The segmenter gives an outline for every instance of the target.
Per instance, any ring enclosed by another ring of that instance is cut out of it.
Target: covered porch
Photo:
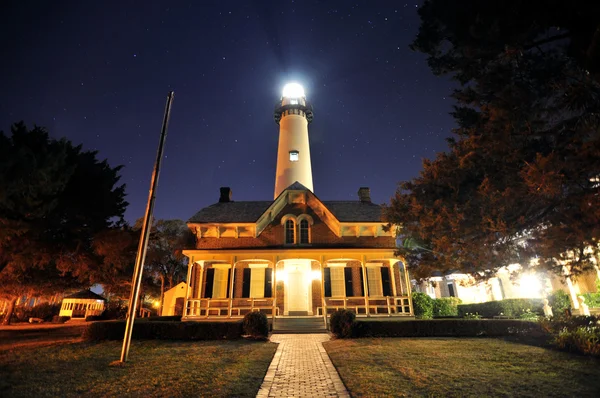
[[[279,250],[189,250],[183,252],[189,259],[188,282],[183,320],[241,319],[248,312],[261,311],[271,318],[301,316],[326,317],[339,308],[352,311],[359,317],[372,317],[413,316],[409,278],[403,262],[393,256],[393,249],[339,249],[321,250],[306,248]]]

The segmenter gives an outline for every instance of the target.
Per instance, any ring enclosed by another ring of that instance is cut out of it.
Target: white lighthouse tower
[[[297,181],[313,192],[313,184],[308,131],[308,125],[313,119],[312,107],[306,101],[303,87],[297,83],[290,83],[284,86],[281,101],[277,106],[274,113],[274,118],[280,127],[276,175],[274,198],[278,197],[280,193],[293,183]]]

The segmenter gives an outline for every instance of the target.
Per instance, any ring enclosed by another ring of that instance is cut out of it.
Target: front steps
[[[273,324],[273,333],[282,334],[298,334],[321,333],[327,333],[324,322],[323,317],[307,316],[287,316],[285,317],[276,317]]]

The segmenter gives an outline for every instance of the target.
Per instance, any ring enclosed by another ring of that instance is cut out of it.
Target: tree
[[[600,75],[600,3],[578,1],[523,1],[487,2],[472,0],[427,0],[419,11],[422,23],[412,48],[427,54],[430,67],[436,75],[450,74],[461,85],[452,95],[457,103],[453,113],[457,126],[449,143],[449,152],[439,154],[434,160],[425,160],[420,177],[401,183],[386,212],[387,221],[401,226],[399,254],[405,255],[416,276],[428,276],[432,270],[460,269],[485,278],[494,274],[499,267],[518,262],[526,268],[532,265],[561,274],[565,265],[575,274],[591,269],[598,255],[600,230],[600,87],[598,83]]]
[[[123,216],[126,206],[124,185],[117,186],[120,167],[111,168],[106,161],[97,161],[96,151],[86,151],[65,139],[51,139],[45,129],[37,126],[30,130],[21,122],[12,126],[10,138],[0,131],[0,293],[12,303],[3,323],[9,323],[16,299],[24,294],[42,295],[73,287],[90,286],[94,277],[102,273],[102,258],[94,250],[94,240],[107,230],[123,224]]]
[[[165,288],[169,289],[186,278],[187,264],[186,259],[182,252],[183,250],[192,246],[194,242],[194,237],[188,228],[185,222],[181,220],[157,220],[153,224],[149,241],[148,252],[146,258],[146,264],[151,272],[160,283],[160,307],[162,310]]]

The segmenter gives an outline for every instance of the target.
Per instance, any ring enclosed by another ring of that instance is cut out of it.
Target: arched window
[[[300,244],[308,244],[309,242],[309,224],[308,220],[304,219],[300,221],[300,227],[299,231],[300,237]]]
[[[288,244],[294,244],[295,242],[295,223],[293,219],[288,219],[285,223],[285,243]]]

